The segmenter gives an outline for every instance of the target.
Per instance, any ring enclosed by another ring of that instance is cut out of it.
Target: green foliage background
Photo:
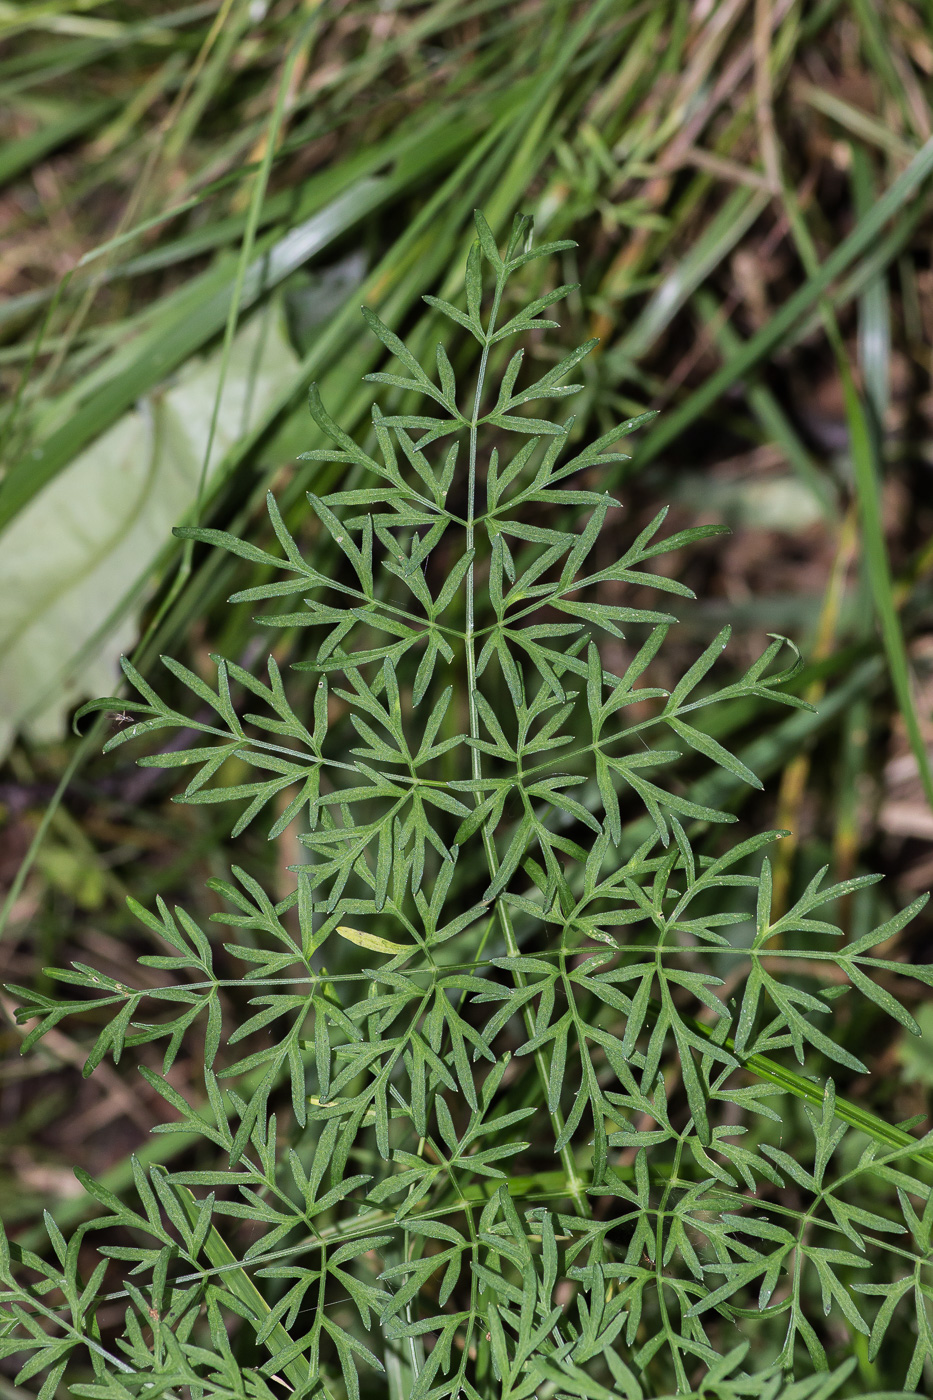
[[[358,316],[360,300],[403,333],[419,367],[442,335],[461,383],[476,378],[476,355],[425,292],[460,305],[474,206],[483,205],[501,247],[516,211],[532,211],[542,238],[579,240],[521,278],[525,298],[575,282],[556,333],[527,339],[538,378],[592,332],[600,337],[573,406],[581,445],[654,405],[665,408],[609,479],[635,519],[626,547],[671,497],[681,525],[733,515],[761,530],[753,492],[724,493],[717,461],[750,450],[742,481],[780,479],[791,513],[838,552],[802,583],[716,609],[705,596],[715,541],[677,556],[676,569],[702,596],[657,686],[670,692],[702,653],[715,668],[697,676],[703,701],[737,683],[764,632],[792,632],[810,663],[782,688],[818,704],[789,714],[753,693],[681,724],[694,754],[669,788],[677,800],[740,813],[740,841],[773,826],[808,827],[808,841],[776,848],[774,989],[798,988],[786,1014],[810,1045],[807,1075],[829,1054],[844,1101],[783,1078],[776,1139],[764,1118],[742,1142],[757,1170],[789,1177],[848,1241],[829,1261],[811,1239],[817,1288],[801,1314],[835,1364],[850,1355],[838,1394],[919,1384],[928,1326],[921,1273],[918,1312],[901,1301],[886,1350],[860,1340],[852,1309],[879,1309],[854,1287],[862,1226],[887,1239],[908,1135],[890,1125],[926,1107],[923,1089],[898,1085],[899,1040],[882,1027],[919,997],[890,967],[875,977],[875,1001],[832,1000],[832,1040],[814,1043],[829,986],[805,966],[782,924],[824,863],[844,885],[833,916],[847,940],[825,966],[850,968],[923,881],[923,789],[929,794],[923,640],[929,629],[924,367],[928,364],[925,236],[928,198],[927,18],[919,7],[757,5],[557,6],[398,9],[222,6],[147,17],[113,8],[11,12],[3,91],[14,107],[2,173],[11,191],[13,291],[3,309],[8,400],[0,516],[7,536],[60,485],[63,495],[43,512],[50,560],[75,529],[63,511],[76,458],[142,412],[159,424],[162,402],[200,353],[214,377],[188,410],[206,424],[188,469],[191,518],[252,542],[253,592],[268,583],[266,487],[274,480],[283,525],[328,580],[340,575],[334,533],[307,525],[302,493],[352,489],[326,446],[334,419],[365,444],[371,396],[358,388],[365,369],[396,370]],[[36,731],[11,752],[6,784],[6,976],[45,995],[41,964],[80,961],[122,984],[136,955],[161,956],[126,920],[124,896],[179,898],[203,924],[203,875],[228,884],[231,859],[286,909],[299,897],[283,774],[247,797],[275,803],[274,841],[241,826],[237,841],[205,784],[193,809],[164,803],[186,785],[137,787],[99,751],[103,737],[131,732],[105,713],[84,740],[51,743]],[[79,1065],[100,1031],[92,1004],[4,1074],[5,1214],[26,1249],[41,1248],[30,1219],[45,1202],[65,1232],[92,1207],[62,1183],[75,1156],[118,1195],[134,1188],[128,1152],[181,1173],[211,1173],[182,1101],[203,1103],[203,1071],[187,1042],[175,1046],[173,1111],[183,1131],[149,1137],[160,1108],[103,1064],[72,1106],[61,1067]],[[158,651],[186,660],[164,702],[198,726],[210,725],[211,649],[254,679],[267,649],[249,596],[228,609],[221,600],[243,584],[243,561],[199,549],[193,532],[105,592],[108,609],[80,639],[83,661],[113,628],[142,629],[133,665],[151,683]],[[574,1235],[562,1193],[592,1165],[583,1133],[548,1180],[543,1136],[517,1190],[558,1215],[524,1220],[525,1254],[497,1267],[527,1269],[539,1324],[550,1307],[549,1228],[562,1257]],[[706,980],[698,1030],[682,996],[665,1028],[704,1039],[671,1060],[667,1096],[695,1114],[689,1150],[702,1149],[716,998]],[[526,1044],[547,1079],[550,1114],[569,1111],[552,1068],[568,1026],[545,1024],[547,968],[500,967],[525,981]],[[867,815],[887,736],[917,774],[906,832]],[[268,395],[256,393],[241,335],[277,336],[285,315],[291,356]],[[515,1297],[476,1362],[503,1373],[530,1324]],[[675,880],[725,852],[715,827],[684,834]],[[278,667],[310,661],[305,630],[276,602]],[[343,937],[326,961],[331,978],[360,978],[377,949]],[[241,1021],[251,1015],[237,965],[217,945],[224,1012]],[[407,1396],[418,1364],[386,1340],[380,1386]],[[726,615],[751,636],[736,674],[714,640]],[[697,1230],[725,1208],[713,1188],[671,1213]],[[235,797],[249,784],[235,732],[217,782]],[[484,1232],[520,1238],[503,1197],[490,1190]],[[644,1355],[648,1394],[698,1381],[679,1373]],[[640,849],[639,803],[623,800],[611,834]],[[811,377],[835,385],[831,434],[808,398]],[[80,666],[46,647],[45,698]],[[605,1260],[594,1256],[574,1281],[576,1299],[606,1285]],[[507,1091],[508,1111],[525,1112],[542,1094],[531,1074]],[[247,432],[229,432],[223,389],[251,402]],[[395,418],[413,408],[404,385],[383,382],[378,402]],[[922,921],[883,953],[923,962]],[[288,689],[297,723],[309,723],[317,681]],[[184,1235],[184,1212],[156,1169],[151,1189]],[[916,1196],[901,1216],[921,1258],[928,1244]],[[537,876],[553,903],[556,851],[545,836]],[[338,697],[326,719],[349,750],[349,699]],[[314,379],[332,417],[309,423],[304,393]],[[750,771],[778,784],[779,803],[747,796]],[[275,1077],[266,1088],[283,1122],[299,1108]],[[613,634],[599,644],[607,670],[633,660]],[[879,864],[902,878],[894,890],[853,877]],[[601,571],[620,556],[614,522],[598,547]],[[725,746],[740,756],[719,778],[701,775]],[[203,1210],[189,1246],[218,1249]],[[550,788],[570,823],[584,820],[566,790]],[[891,1161],[859,1161],[866,1130]],[[851,1131],[825,1176],[833,1134],[847,1121]],[[590,607],[620,606],[606,577]],[[650,1156],[618,1141],[629,1172]],[[400,1253],[390,1287],[418,1273]],[[159,1073],[162,1055],[139,1047],[147,1076]],[[635,1214],[646,1209],[635,1176],[625,1178]],[[605,781],[582,802],[590,816],[608,791]],[[89,1268],[77,1245],[60,1266]],[[350,1371],[330,1352],[331,1385]],[[625,1314],[610,1274],[606,1306]],[[23,1039],[10,1018],[5,1041],[14,1053]],[[361,1313],[346,1335],[373,1337]],[[80,101],[63,96],[65,79],[81,82]],[[621,1358],[645,1345],[636,1325]],[[591,1372],[586,1385],[631,1383]],[[317,466],[292,465],[309,446]],[[649,1309],[644,1327],[668,1337]],[[201,710],[181,699],[193,683]]]

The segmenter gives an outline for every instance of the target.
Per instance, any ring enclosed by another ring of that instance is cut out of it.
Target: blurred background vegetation
[[[344,427],[364,430],[373,393],[359,383],[382,353],[358,313],[364,301],[425,354],[441,332],[423,293],[455,297],[477,205],[502,238],[517,211],[534,214],[538,235],[579,241],[551,280],[579,282],[538,360],[598,335],[573,412],[592,435],[649,406],[663,411],[612,483],[625,502],[625,540],[668,502],[673,526],[725,521],[734,532],[670,562],[699,595],[684,608],[671,665],[691,659],[728,620],[737,630],[724,673],[756,656],[769,632],[794,638],[807,662],[798,684],[818,714],[739,706],[718,721],[767,785],[762,796],[720,788],[747,829],[788,826],[776,874],[783,902],[827,862],[835,878],[878,868],[891,877],[844,912],[855,931],[933,881],[933,792],[926,750],[933,739],[933,177],[933,4],[928,0],[444,0],[426,1],[207,0],[175,8],[145,0],[1,5],[0,438],[0,958],[2,981],[35,984],[46,965],[81,958],[117,972],[128,963],[127,893],[148,904],[158,893],[205,913],[216,907],[203,883],[238,861],[283,898],[303,848],[250,831],[233,843],[225,809],[172,804],[187,775],[134,765],[133,744],[100,756],[117,714],[73,736],[69,718],[82,698],[114,692],[123,651],[171,697],[161,652],[210,677],[214,651],[251,666],[265,657],[267,634],[227,594],[249,583],[247,565],[172,540],[171,525],[195,519],[266,541],[265,492],[271,486],[312,550],[301,494],[330,471],[294,459],[319,444],[305,404],[312,380]],[[148,1137],[159,1108],[134,1072],[106,1066],[84,1082],[82,1030],[65,1023],[23,1061],[8,999],[0,1023],[0,1214],[26,1233],[45,1204],[63,1225],[83,1209],[75,1162],[117,1187],[128,1178],[127,1156],[183,1153],[185,1136]],[[895,1121],[927,1110],[933,1048],[843,1017],[840,1026],[876,1074],[846,1088]],[[299,658],[307,639],[286,630],[273,638],[280,664]],[[908,931],[912,959],[930,958],[931,922]],[[171,1079],[183,1092],[201,1073],[180,1056]],[[932,1032],[933,1006],[910,1006]]]

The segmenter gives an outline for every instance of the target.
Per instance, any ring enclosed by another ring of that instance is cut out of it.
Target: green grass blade
[[[932,138],[925,142],[910,164],[815,273],[783,305],[766,324],[747,341],[737,355],[712,376],[684,403],[662,418],[655,429],[647,434],[635,457],[635,466],[643,466],[656,458],[662,450],[717,401],[733,384],[757,365],[782,343],[803,315],[812,309],[836,279],[877,239],[890,219],[897,215],[933,172],[933,142]]]

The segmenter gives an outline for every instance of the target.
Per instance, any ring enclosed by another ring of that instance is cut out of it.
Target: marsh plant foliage
[[[51,972],[61,996],[18,987],[27,1050],[66,1016],[103,1026],[86,1065],[138,1054],[141,1074],[171,1110],[158,1132],[194,1134],[180,1170],[133,1161],[133,1188],[118,1196],[82,1173],[97,1212],[66,1238],[47,1214],[48,1247],[38,1252],[4,1242],[0,1268],[0,1343],[17,1392],[117,1400],[141,1397],[344,1397],[634,1400],[671,1394],[798,1400],[866,1393],[880,1366],[910,1393],[931,1380],[929,1143],[837,1097],[833,1078],[866,1072],[835,1029],[841,991],[916,1031],[896,992],[901,977],[931,978],[898,958],[895,939],[923,901],[848,942],[830,916],[873,876],[831,885],[820,871],[789,910],[773,913],[768,849],[783,833],[767,830],[729,846],[724,826],[735,819],[678,781],[670,766],[685,753],[757,788],[757,776],[715,738],[706,717],[733,699],[801,707],[777,637],[737,683],[715,681],[725,630],[668,689],[650,683],[673,616],[638,605],[647,589],[690,596],[651,562],[711,534],[710,526],[663,537],[664,511],[634,539],[603,482],[617,443],[649,414],[581,444],[572,420],[530,415],[528,406],[574,394],[567,380],[594,341],[528,383],[518,342],[555,326],[547,312],[570,288],[562,285],[514,308],[508,283],[573,244],[532,245],[529,219],[517,218],[504,254],[478,213],[461,306],[427,298],[449,321],[471,382],[463,389],[443,344],[432,375],[370,309],[363,312],[394,368],[367,376],[399,411],[374,410],[367,449],[343,432],[312,389],[311,413],[328,445],[306,460],[337,466],[340,490],[308,496],[318,541],[329,535],[340,566],[320,572],[268,498],[275,553],[215,529],[185,527],[178,534],[237,554],[261,580],[234,598],[266,606],[271,629],[317,629],[297,669],[311,672],[309,702],[293,703],[271,654],[262,675],[217,656],[214,687],[170,657],[164,662],[192,705],[173,709],[128,662],[123,669],[138,698],[92,702],[129,716],[107,747],[183,730],[189,746],[148,754],[142,764],[195,768],[181,801],[239,804],[234,834],[265,818],[272,839],[292,828],[305,851],[289,895],[276,904],[245,870],[212,882],[228,941],[219,944],[185,909],[130,907],[156,952],[139,957],[146,976],[121,982],[83,963]],[[193,1039],[203,1060],[203,1094],[187,1098],[171,1083],[172,1064]],[[781,1146],[785,1123],[796,1123],[794,1152]]]

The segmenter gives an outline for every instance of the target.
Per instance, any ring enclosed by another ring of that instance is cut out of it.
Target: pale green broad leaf
[[[172,529],[195,505],[222,358],[219,351],[186,367],[174,383],[147,396],[102,435],[23,508],[4,533],[0,559],[0,756],[20,730],[39,742],[61,738],[71,706],[85,697],[112,693],[120,674],[118,657],[136,642],[139,613],[149,591],[154,567],[171,539]],[[208,483],[226,452],[274,402],[284,378],[293,374],[298,361],[288,343],[280,310],[275,303],[243,327],[233,342],[207,475]],[[113,612],[116,599],[132,599],[125,609]]]

